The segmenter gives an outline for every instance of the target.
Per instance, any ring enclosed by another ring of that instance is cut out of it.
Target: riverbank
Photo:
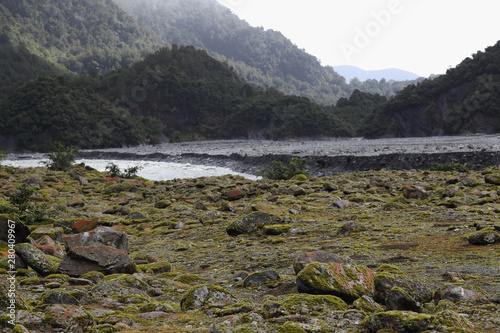
[[[360,138],[354,139],[307,140],[269,141],[263,140],[232,140],[191,142],[113,149],[89,150],[80,152],[81,158],[145,160],[208,165],[228,168],[235,171],[256,175],[275,160],[286,161],[296,156],[308,160],[308,168],[313,176],[328,176],[335,172],[348,172],[386,169],[395,170],[428,169],[437,163],[455,162],[462,164],[473,164],[477,169],[500,164],[500,135],[474,135],[473,136],[439,137],[365,140]]]

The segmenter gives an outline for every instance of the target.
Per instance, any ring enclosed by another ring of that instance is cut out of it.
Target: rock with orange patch
[[[96,217],[92,219],[88,220],[82,219],[84,220],[78,220],[78,221],[74,223],[73,228],[72,228],[74,233],[79,233],[89,231],[94,229],[98,227],[99,223],[99,221]]]
[[[347,302],[352,302],[360,297],[364,295],[373,295],[374,291],[374,279],[375,273],[367,267],[361,265],[336,263],[327,263],[313,262],[306,266],[297,276],[297,285],[299,292],[314,294],[333,295],[341,298]]]
[[[295,260],[293,266],[296,275],[305,268],[309,264],[313,262],[330,263],[350,263],[353,261],[347,256],[341,256],[334,254],[329,253],[322,251],[317,251],[313,252],[305,252],[299,255]]]

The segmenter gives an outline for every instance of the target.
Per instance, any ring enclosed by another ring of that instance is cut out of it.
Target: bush
[[[106,167],[106,169],[110,174],[111,177],[117,177],[129,179],[134,177],[137,176],[137,172],[143,168],[139,166],[136,166],[124,169],[123,173],[116,164],[112,163],[109,163]]]
[[[40,222],[47,214],[47,203],[37,204],[33,202],[33,197],[38,195],[38,187],[32,187],[25,185],[23,185],[20,187],[9,196],[8,200],[11,204],[17,208],[17,212],[10,211],[10,213],[13,213],[20,219],[24,222],[30,224]],[[1,210],[8,213],[7,207],[2,206]]]
[[[273,161],[271,166],[260,171],[260,175],[266,178],[278,180],[287,180],[292,178],[297,175],[302,174],[309,178],[309,173],[306,169],[306,165],[307,161],[301,158],[293,158],[287,163],[289,164],[284,164],[278,161]]]
[[[468,172],[475,166],[471,164],[461,164],[454,162],[448,162],[450,163],[440,164],[435,164],[431,167],[430,171],[451,171],[464,172]]]
[[[78,149],[74,146],[68,147],[64,147],[61,143],[57,143],[50,146],[54,151],[50,153],[44,155],[50,160],[43,162],[49,170],[68,171],[71,167],[75,160],[76,156],[78,153]]]

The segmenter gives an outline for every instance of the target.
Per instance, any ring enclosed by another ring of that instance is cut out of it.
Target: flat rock
[[[119,273],[132,274],[136,272],[137,268],[132,259],[130,259],[125,251],[113,247],[102,245],[98,246],[86,246],[74,247],[69,250],[67,255],[61,263],[58,270],[59,273],[68,275],[73,277],[77,277],[86,273],[93,271],[97,271],[107,275]]]
[[[86,246],[100,246],[102,245],[116,248],[124,251],[128,253],[130,252],[128,241],[126,234],[122,231],[118,230],[108,227],[98,227],[98,228],[82,233],[69,236],[66,241],[66,246],[68,250],[79,247]]]
[[[316,251],[314,252],[304,252],[297,257],[294,261],[293,268],[296,275],[301,271],[309,264],[313,262],[330,263],[352,263],[352,260],[347,256],[341,256],[334,254],[329,253],[322,251]]]

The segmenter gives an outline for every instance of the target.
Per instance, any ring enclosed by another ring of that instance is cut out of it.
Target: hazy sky
[[[445,73],[449,67],[454,67],[467,57],[496,43],[500,38],[500,2],[495,0],[330,0],[216,0],[228,7],[237,15],[252,25],[280,31],[294,43],[319,59],[323,65],[352,65],[369,70],[391,68],[398,68],[410,71],[422,76]]]

